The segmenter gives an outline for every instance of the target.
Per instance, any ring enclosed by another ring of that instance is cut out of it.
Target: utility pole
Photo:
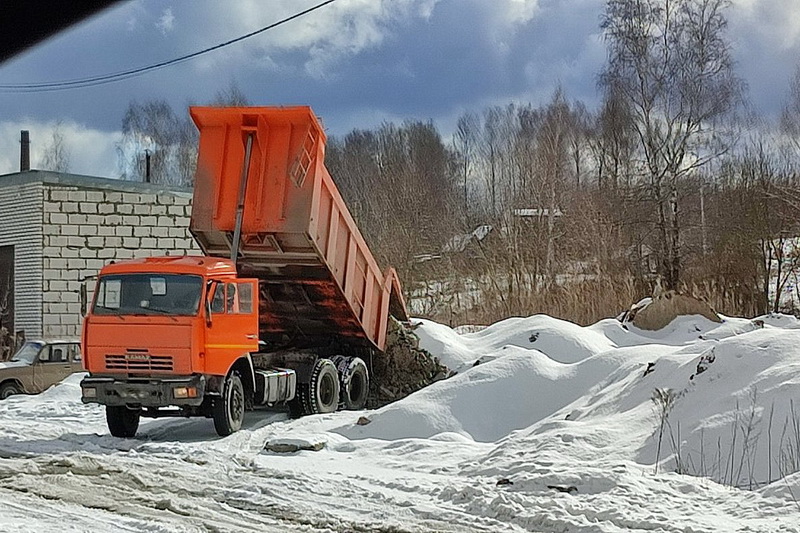
[[[702,245],[702,251],[704,257],[708,254],[707,231],[705,211],[704,200],[704,188],[705,180],[701,178],[700,187],[700,207],[701,223]]]

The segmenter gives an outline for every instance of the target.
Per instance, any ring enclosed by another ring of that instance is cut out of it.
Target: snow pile
[[[415,328],[421,345],[458,374],[375,411],[333,413],[290,420],[283,413],[249,412],[243,431],[219,440],[210,421],[201,419],[143,421],[138,439],[114,439],[106,433],[102,408],[80,404],[77,375],[37,397],[13,397],[0,405],[0,521],[23,532],[55,528],[61,516],[77,532],[108,528],[156,531],[247,530],[513,531],[617,532],[622,531],[800,531],[800,459],[800,323],[793,317],[773,315],[751,320],[724,317],[720,325],[700,316],[681,316],[660,331],[647,331],[609,319],[585,328],[545,316],[511,319],[465,334],[425,320]]]
[[[592,355],[612,348],[616,345],[602,334],[569,322],[543,315],[537,315],[526,318],[511,318],[497,323],[474,333],[459,334],[446,326],[426,320],[420,320],[420,326],[414,330],[420,340],[420,347],[438,357],[443,364],[452,370],[460,372],[477,363],[484,362],[499,355],[499,351],[509,346],[538,351],[556,362],[571,363],[581,361]]]

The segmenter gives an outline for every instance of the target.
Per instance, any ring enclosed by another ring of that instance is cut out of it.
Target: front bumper
[[[175,377],[160,379],[123,379],[112,377],[86,377],[81,381],[82,397],[82,403],[97,403],[102,405],[119,406],[125,405],[147,407],[188,406],[197,406],[201,404],[205,395],[206,381],[205,377],[200,375],[183,377]],[[196,394],[192,397],[181,397],[181,389],[193,389]]]

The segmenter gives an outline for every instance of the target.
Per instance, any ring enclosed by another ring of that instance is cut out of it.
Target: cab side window
[[[211,312],[217,314],[225,312],[225,286],[223,283],[215,284],[214,294],[211,303]]]
[[[47,363],[51,361],[51,346],[48,345],[43,347],[39,353],[38,358],[38,362],[43,363]]]
[[[54,344],[49,347],[49,359],[46,361],[53,363],[65,363],[69,362],[71,350],[69,345],[63,344]]]
[[[228,313],[239,313],[238,297],[235,283],[226,283],[226,298],[227,304],[226,308]]]
[[[248,282],[238,283],[239,307],[239,312],[242,313],[249,314],[253,312],[253,305],[252,284]]]
[[[211,307],[212,313],[219,314],[223,313],[234,314],[249,314],[253,312],[253,288],[251,283],[247,282],[230,282],[228,283],[218,283],[215,287],[215,291],[211,303]]]
[[[51,362],[59,362],[66,361],[66,347],[64,346],[59,345],[51,347],[51,353],[50,358]]]

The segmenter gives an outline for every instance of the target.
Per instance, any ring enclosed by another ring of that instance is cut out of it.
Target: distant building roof
[[[443,247],[441,253],[459,253],[464,252],[467,247],[471,242],[475,241],[479,242],[488,236],[492,229],[491,225],[480,225],[470,233],[457,235],[451,238]]]
[[[135,192],[156,192],[191,193],[193,189],[158,184],[130,181],[119,179],[107,178],[42,170],[31,170],[29,171],[19,172],[0,175],[0,187],[12,185],[24,185],[32,183],[40,183],[93,188]]]
[[[514,216],[523,217],[546,217],[550,216],[550,210],[547,208],[520,208],[513,211]],[[559,217],[563,216],[563,212],[559,208],[555,208],[553,212],[553,217]]]

